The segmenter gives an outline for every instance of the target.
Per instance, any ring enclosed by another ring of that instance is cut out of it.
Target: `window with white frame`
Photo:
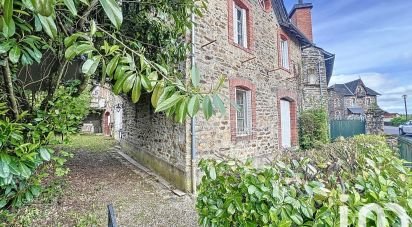
[[[248,46],[247,27],[247,10],[239,6],[234,3],[233,17],[234,41],[237,44],[245,48],[249,47]]]
[[[282,37],[281,38],[280,44],[280,48],[281,66],[283,68],[289,70],[289,53],[288,40],[286,38]]]
[[[366,98],[366,104],[367,106],[371,105],[371,98]]]
[[[236,103],[238,107],[236,117],[236,129],[237,135],[250,135],[252,130],[251,128],[252,126],[252,122],[251,101],[251,91],[245,90],[240,88],[236,88]]]

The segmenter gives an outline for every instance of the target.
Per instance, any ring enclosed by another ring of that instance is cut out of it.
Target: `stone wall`
[[[123,112],[123,137],[121,144],[124,151],[142,164],[152,169],[182,190],[187,190],[191,188],[187,179],[189,171],[187,164],[189,161],[188,153],[186,149],[186,126],[177,124],[170,120],[162,113],[154,113],[150,103],[150,97],[146,95],[141,97],[141,100],[136,104],[131,103],[130,100],[125,100],[125,106]]]
[[[303,64],[301,82],[302,87],[301,92],[302,105],[303,109],[306,109],[323,107],[327,110],[328,97],[326,72],[325,61],[324,55],[319,48],[314,47],[311,47],[303,49],[302,54],[302,60]]]
[[[227,97],[231,97],[229,80],[239,80],[255,86],[255,99],[252,105],[255,106],[253,113],[255,121],[252,130],[252,135],[244,138],[233,138],[231,122],[235,116],[228,114],[221,116],[215,117],[207,121],[200,115],[197,119],[196,129],[197,141],[197,146],[200,157],[213,157],[217,153],[241,159],[249,157],[255,157],[264,156],[278,151],[281,146],[279,142],[279,100],[283,98],[297,103],[297,80],[301,66],[301,54],[300,47],[295,39],[283,31],[277,22],[276,17],[272,11],[267,12],[258,5],[257,1],[245,1],[250,7],[249,11],[253,20],[253,41],[249,49],[241,48],[231,42],[230,32],[231,28],[228,24],[228,9],[233,6],[233,1],[214,0],[208,2],[209,12],[202,18],[197,18],[196,37],[196,61],[203,78],[202,82],[204,88],[209,88],[221,74],[229,77],[220,93]],[[279,44],[281,35],[288,38],[290,52],[290,70],[280,69]],[[232,108],[227,99],[225,105],[228,111]],[[215,40],[215,42],[202,48],[205,45]]]
[[[383,111],[380,109],[370,109],[366,112],[365,116],[366,120],[366,133],[369,134],[380,135],[384,134],[384,122],[383,117],[384,111]]]

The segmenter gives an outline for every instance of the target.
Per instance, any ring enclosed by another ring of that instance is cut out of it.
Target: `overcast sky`
[[[314,43],[328,51],[336,54],[335,66],[333,75],[330,85],[337,83],[343,83],[360,78],[364,81],[367,86],[382,94],[377,101],[383,110],[404,113],[402,94],[409,95],[408,105],[412,113],[412,12],[412,0],[307,0],[303,2],[313,2],[313,15]],[[297,0],[284,0],[286,6],[289,11]]]

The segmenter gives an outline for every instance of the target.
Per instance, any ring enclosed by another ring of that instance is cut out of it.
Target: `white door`
[[[281,108],[280,106],[281,112],[281,142],[283,148],[290,148],[291,146],[291,121],[290,106],[290,102],[285,100],[281,100],[280,102]]]

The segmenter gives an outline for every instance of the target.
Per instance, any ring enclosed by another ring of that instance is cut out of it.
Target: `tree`
[[[201,89],[199,72],[194,68],[189,81],[186,77],[186,72],[179,71],[179,66],[185,63],[190,46],[185,37],[192,24],[190,17],[192,13],[199,15],[206,6],[204,0],[163,0],[142,2],[134,1],[94,0],[0,0],[2,13],[0,27],[0,51],[4,90],[2,94],[3,100],[6,96],[15,117],[22,111],[31,111],[33,107],[29,105],[25,91],[26,84],[22,83],[18,73],[25,67],[36,65],[45,65],[38,81],[47,83],[44,89],[47,94],[40,107],[47,110],[49,101],[52,100],[70,65],[76,62],[81,62],[81,82],[77,88],[80,94],[92,78],[113,83],[113,91],[117,94],[122,93],[129,94],[133,102],[138,102],[142,93],[151,93],[152,104],[158,112],[162,111],[179,122],[183,122],[187,116],[195,115],[201,105],[207,120],[213,113],[213,107],[217,107],[220,111],[224,112],[221,98],[216,93],[223,83],[223,79],[214,87],[205,92]],[[53,61],[43,62],[45,56],[52,56]]]

